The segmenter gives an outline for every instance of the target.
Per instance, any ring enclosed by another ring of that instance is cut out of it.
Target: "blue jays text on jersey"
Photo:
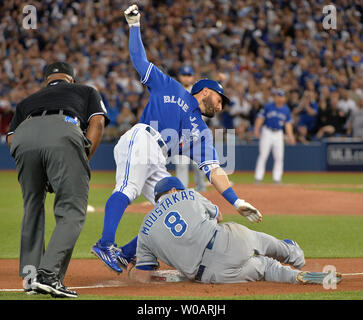
[[[208,164],[219,164],[219,160],[213,144],[213,137],[211,132],[202,118],[202,114],[197,100],[176,80],[166,75],[154,65],[147,60],[146,55],[141,39],[139,27],[133,27],[130,31],[129,47],[131,59],[135,68],[138,72],[141,78],[141,83],[146,85],[150,98],[138,122],[150,125],[160,133],[163,140],[168,145],[169,155],[180,154],[185,154],[196,162],[200,168]],[[177,139],[173,139],[172,136],[177,136]]]
[[[177,101],[174,95],[170,96],[166,95],[164,97],[164,103],[175,103],[180,107],[181,107],[183,111],[188,112],[186,111],[190,108],[189,107],[184,101],[181,97],[177,97]]]

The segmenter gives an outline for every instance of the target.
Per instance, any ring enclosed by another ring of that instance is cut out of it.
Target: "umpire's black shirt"
[[[28,116],[42,111],[61,110],[73,117],[77,117],[80,122],[80,126],[83,132],[88,128],[88,123],[91,117],[95,115],[103,115],[105,118],[105,125],[109,124],[109,119],[107,115],[107,111],[97,90],[89,86],[79,84],[69,83],[63,80],[55,80],[50,82],[47,87],[41,89],[23,100],[17,105],[15,114],[10,124],[8,135],[13,134],[16,129]]]

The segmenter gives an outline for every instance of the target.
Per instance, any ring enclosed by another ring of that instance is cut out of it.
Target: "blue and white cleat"
[[[120,266],[126,270],[127,270],[127,265],[128,265],[130,261],[134,259],[134,257],[130,258],[125,255],[122,250],[123,249],[119,247],[115,249],[117,258]]]
[[[107,267],[113,271],[117,272],[119,274],[123,272],[123,271],[119,263],[118,253],[119,249],[116,245],[112,243],[106,245],[102,245],[98,241],[91,249],[91,253],[92,253],[100,259]]]
[[[342,279],[342,275],[339,273],[330,274],[330,272],[312,272],[304,271],[306,272],[301,272],[297,274],[296,278],[298,282],[298,283],[305,284],[324,284],[324,279],[328,277],[330,281],[334,281],[337,285]]]

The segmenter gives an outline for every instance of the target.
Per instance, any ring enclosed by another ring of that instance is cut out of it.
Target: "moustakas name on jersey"
[[[204,165],[215,164],[219,165],[219,160],[213,144],[213,138],[211,132],[202,118],[202,114],[197,101],[179,82],[165,74],[153,64],[147,60],[140,34],[140,27],[132,27],[130,30],[129,47],[131,59],[135,68],[138,72],[141,78],[141,83],[146,85],[150,95],[149,100],[145,108],[139,121],[140,122],[151,126],[160,133],[162,138],[168,146],[169,151],[169,155],[182,154],[187,155],[196,162],[201,169]]]

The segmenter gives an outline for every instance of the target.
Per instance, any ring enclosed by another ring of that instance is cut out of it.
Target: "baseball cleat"
[[[39,294],[39,293],[32,289],[31,286],[31,285],[33,281],[33,279],[29,278],[28,279],[24,280],[26,279],[23,280],[24,293],[26,293],[28,295],[35,295]]]
[[[342,275],[339,273],[335,273],[331,275],[331,273],[329,272],[314,272],[304,271],[306,272],[301,272],[297,274],[296,278],[298,282],[298,283],[307,284],[323,284],[326,277],[331,277],[333,278],[328,280],[333,281],[338,284],[342,279]]]
[[[74,291],[70,290],[62,284],[58,277],[56,276],[54,272],[50,272],[43,270],[38,270],[38,273],[31,285],[32,290],[38,293],[45,294],[49,294],[53,297],[58,298],[77,298],[78,294]]]
[[[122,250],[122,248],[115,248],[117,258],[120,266],[126,270],[127,270],[127,266],[131,260],[135,259],[134,258],[130,258],[125,255]]]
[[[123,272],[123,271],[119,263],[119,255],[120,257],[119,251],[120,249],[114,244],[108,244],[104,246],[99,243],[101,242],[97,242],[91,249],[91,253],[92,253],[100,259],[109,269],[118,273],[119,274]]]

